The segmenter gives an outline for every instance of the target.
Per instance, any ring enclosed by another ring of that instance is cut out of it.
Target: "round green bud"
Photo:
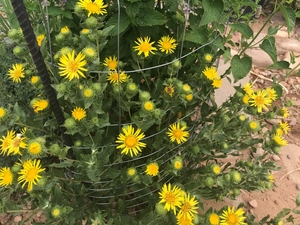
[[[224,150],[226,150],[230,147],[229,146],[228,144],[224,142],[223,144],[222,142],[222,146]]]
[[[140,91],[139,96],[140,101],[145,102],[150,100],[151,96],[149,92],[147,91]]]
[[[291,107],[294,106],[294,102],[291,100],[287,100],[285,103],[286,108],[287,107]]]
[[[178,60],[177,60],[173,62],[172,65],[173,69],[180,69],[182,66],[181,62]]]
[[[154,109],[153,113],[155,118],[159,118],[157,119],[161,118],[161,114],[162,116],[161,111],[162,110],[155,108],[157,109]]]
[[[89,17],[85,20],[85,25],[89,28],[96,28],[98,25],[98,21],[96,17],[91,16]]]
[[[16,40],[20,38],[21,36],[21,32],[17,29],[12,29],[8,31],[8,37],[12,39],[12,40]]]
[[[241,92],[237,91],[236,94],[236,96],[239,98],[241,98],[245,95]]]
[[[169,78],[165,81],[169,84],[173,84],[173,79],[171,78]]]
[[[273,188],[273,184],[270,182],[266,182],[265,185],[266,189],[270,190],[271,189]]]
[[[33,72],[31,71],[33,70],[27,69],[25,71],[25,75],[30,76],[31,76]]]
[[[74,10],[75,14],[79,15],[84,13],[84,9],[80,6],[77,4],[76,4],[74,8]]]
[[[92,86],[93,89],[98,92],[102,91],[102,85],[99,83],[93,83]]]
[[[69,117],[71,118],[67,118],[64,123],[64,127],[69,130],[74,129],[76,126],[76,122],[73,118]]]
[[[215,182],[213,178],[211,177],[207,177],[205,180],[205,185],[210,188],[215,184]]]
[[[116,94],[122,93],[123,91],[123,87],[117,84],[115,85],[113,85],[113,92]]]
[[[231,181],[231,177],[230,174],[225,174],[224,176],[224,180],[228,183],[232,182]]]
[[[49,148],[50,153],[54,155],[59,155],[61,151],[61,147],[56,143],[54,144],[52,144]]]
[[[63,83],[61,83],[56,86],[56,91],[60,93],[65,93],[67,89],[65,84]]]
[[[159,203],[158,203],[155,205],[155,209],[158,214],[164,216],[162,215],[166,215],[167,211],[164,207],[164,205]]]
[[[37,184],[38,187],[45,187],[45,185],[46,185],[48,180],[46,176],[42,176],[39,180]]]
[[[236,197],[240,195],[241,193],[240,189],[236,188],[232,188],[234,189],[231,191],[233,191],[233,195]]]
[[[12,172],[16,173],[20,171],[22,167],[22,165],[14,165],[11,170],[12,170]]]
[[[231,180],[234,181],[232,182],[236,184],[240,183],[242,178],[241,179],[241,175],[240,172],[236,171],[232,171],[230,172]]]
[[[196,225],[200,223],[200,219],[198,215],[195,214],[192,222],[193,222],[194,225]]]
[[[133,179],[133,182],[138,183],[140,182],[140,178],[137,174]]]
[[[45,144],[46,142],[46,141],[45,137],[40,137],[42,136],[36,138],[36,140],[42,144]]]
[[[126,87],[127,92],[131,94],[134,94],[138,92],[138,87],[135,83],[131,82],[129,82]]]
[[[195,145],[195,146],[192,147],[192,152],[193,150],[194,154],[198,154],[200,151],[200,147]]]
[[[96,41],[97,37],[97,35],[95,34],[89,34],[88,37],[91,41]]]
[[[24,49],[23,48],[19,46],[15,46],[13,50],[14,55],[18,56],[22,56],[24,53]]]
[[[180,121],[179,123],[181,128],[183,127],[187,127],[187,123],[185,121],[181,120]]]
[[[99,118],[97,116],[93,116],[95,117],[92,117],[91,121],[94,125],[98,125],[99,123]]]
[[[78,147],[82,146],[82,141],[81,140],[77,140],[74,142],[74,146]]]
[[[281,148],[278,146],[274,146],[272,149],[273,152],[278,155],[280,152]]]
[[[56,35],[55,38],[57,42],[63,42],[65,39],[65,35],[64,35],[61,33],[60,33]]]

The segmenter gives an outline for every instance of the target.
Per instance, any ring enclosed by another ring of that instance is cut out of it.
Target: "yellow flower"
[[[243,88],[246,93],[246,94],[250,96],[254,91],[252,88],[252,84],[249,82],[247,82],[244,86]]]
[[[86,112],[83,108],[79,107],[76,107],[72,112],[72,116],[74,119],[79,121],[86,117]]]
[[[216,213],[212,213],[211,215],[210,213],[209,219],[210,225],[219,225],[219,217]]]
[[[149,112],[153,111],[153,110],[155,106],[153,102],[151,101],[146,101],[143,105],[144,110],[148,111]]]
[[[94,48],[90,47],[85,47],[82,51],[83,54],[89,59],[95,59],[96,57],[96,50]]]
[[[280,122],[279,125],[281,129],[282,129],[285,134],[286,134],[290,131],[290,127],[287,122]]]
[[[145,173],[148,175],[153,176],[157,176],[157,175],[159,172],[159,167],[157,163],[151,163],[147,165]]]
[[[113,70],[117,69],[118,61],[117,62],[117,57],[115,56],[111,57],[113,56],[108,56],[110,57],[105,58],[103,65],[107,67],[108,67],[109,70]]]
[[[268,98],[272,100],[270,101],[275,101],[277,98],[278,97],[276,92],[273,88],[269,87],[267,87],[266,90]]]
[[[221,78],[217,78],[213,80],[212,86],[215,88],[220,88],[222,85],[222,79]]]
[[[164,208],[168,211],[173,210],[173,212],[176,216],[176,207],[180,208],[184,199],[183,192],[180,188],[175,185],[172,188],[170,182],[168,185],[166,184],[163,185],[161,192],[159,192],[160,197],[159,198],[161,199],[159,203],[165,203],[165,204]]]
[[[175,39],[171,37],[171,38],[168,36],[163,36],[158,42],[160,51],[163,52],[167,53],[165,54],[172,53],[173,53],[176,48],[177,44]]]
[[[116,71],[110,71],[108,74],[107,80],[111,82],[109,83],[118,83],[119,80],[121,84],[122,83],[128,80],[129,78],[129,76],[125,74],[126,73],[122,71],[119,73]]]
[[[287,108],[285,107],[284,107],[281,109],[282,115],[285,119],[286,118],[289,116],[289,112]]]
[[[247,105],[249,104],[250,96],[247,94],[243,96],[243,103]]]
[[[212,61],[213,57],[211,54],[207,53],[204,55],[204,60],[208,63],[210,63]]]
[[[130,178],[131,177],[135,176],[137,172],[135,168],[134,167],[130,167],[129,169],[128,167],[127,174]]]
[[[120,133],[117,139],[116,143],[117,143],[121,144],[117,146],[117,149],[122,149],[121,154],[126,154],[126,155],[130,154],[131,157],[135,156],[140,152],[142,152],[141,148],[147,147],[146,146],[146,144],[142,142],[139,141],[145,137],[145,136],[142,132],[141,134],[141,129],[137,129],[136,132],[132,126],[133,125],[129,125],[122,128],[122,130],[124,134]]]
[[[247,218],[243,216],[244,212],[245,211],[241,208],[240,208],[236,211],[234,211],[234,207],[233,206],[231,210],[229,206],[227,210],[223,210],[223,214],[219,217],[221,218],[220,225],[247,225],[244,221],[245,218]]]
[[[69,26],[64,26],[66,27],[62,27],[60,31],[62,34],[66,34],[70,33],[70,31],[68,27]]]
[[[17,83],[22,81],[20,79],[25,77],[24,69],[22,64],[14,64],[13,66],[12,64],[12,69],[9,69],[8,74],[9,78],[13,80],[12,81]]]
[[[13,180],[13,174],[10,169],[11,168],[5,167],[0,169],[0,187],[6,187],[12,184]]]
[[[42,44],[42,42],[45,36],[43,35],[45,34],[41,34],[39,35],[38,35],[36,39],[37,41],[38,46],[41,46]]]
[[[33,187],[33,185],[36,185],[42,177],[42,176],[38,174],[46,169],[45,168],[41,168],[40,160],[39,160],[33,159],[35,160],[27,160],[26,163],[23,164],[23,167],[20,172],[17,173],[21,176],[18,177],[18,182],[19,184],[23,183],[22,186],[23,189],[26,184],[28,184],[28,186],[27,190],[30,191],[31,191]]]
[[[214,164],[213,163],[212,168],[213,173],[217,175],[220,174],[221,170],[220,166],[216,164]]]
[[[2,107],[0,107],[0,120],[4,118],[6,115],[6,109]]]
[[[32,155],[34,156],[38,156],[42,151],[42,144],[37,141],[33,141],[29,143],[27,147],[28,152]]]
[[[94,95],[94,90],[91,88],[85,88],[83,91],[83,96],[86,98],[92,98]]]
[[[51,215],[55,218],[59,218],[61,215],[62,214],[61,207],[57,206],[56,206],[52,208],[51,211]]]
[[[177,224],[180,225],[194,225],[194,224],[191,219],[190,219],[187,217],[180,217],[178,218],[177,216]]]
[[[274,132],[281,136],[285,133],[284,132],[281,128],[276,128],[276,132]]]
[[[183,163],[181,158],[180,157],[176,157],[173,161],[173,165],[174,169],[179,170],[183,167]]]
[[[272,100],[268,97],[268,93],[264,90],[260,90],[255,93],[254,91],[252,94],[251,94],[249,102],[250,104],[250,106],[254,106],[257,107],[257,111],[260,113],[262,112],[262,108],[268,110],[267,106],[271,105]]]
[[[180,123],[177,122],[177,123],[170,125],[169,130],[168,128],[169,132],[167,132],[167,134],[170,138],[170,141],[173,142],[176,140],[177,144],[179,144],[183,143],[187,141],[187,136],[188,138],[189,134],[187,131],[183,131],[186,129],[186,126],[182,126],[184,127],[180,128]]]
[[[288,144],[287,140],[286,140],[278,133],[276,133],[273,137],[273,139],[277,145],[282,146],[284,146]]]
[[[35,101],[34,100],[33,106],[32,106],[34,110],[35,113],[37,113],[46,109],[47,107],[48,109],[49,104],[48,100],[43,99],[39,99]]]
[[[6,136],[2,136],[2,139],[0,139],[1,143],[1,154],[5,155],[5,153],[6,155],[8,151],[8,147],[9,147],[12,140],[15,136],[15,132],[11,130],[12,131],[7,131],[7,135]]]
[[[81,35],[86,35],[90,33],[90,30],[85,28],[86,29],[82,29],[80,32]]]
[[[257,130],[261,127],[260,126],[259,122],[255,121],[250,121],[249,124],[250,129],[253,130]]]
[[[270,174],[268,178],[269,178],[269,181],[273,183],[275,180],[274,179],[274,175],[272,174]]]
[[[58,65],[59,65],[59,70],[60,76],[66,76],[69,80],[70,81],[74,79],[75,78],[79,79],[80,75],[81,76],[85,78],[85,76],[82,71],[87,71],[87,70],[84,66],[86,65],[85,54],[84,56],[81,52],[75,57],[75,52],[73,49],[72,51],[67,53],[68,54],[64,54],[60,57]]]
[[[215,67],[205,67],[204,71],[203,69],[203,74],[205,75],[207,79],[212,80],[214,80],[218,78],[218,73]]]
[[[144,53],[144,56],[147,57],[149,56],[149,53],[156,54],[152,51],[157,50],[156,48],[152,46],[155,43],[153,42],[150,43],[150,37],[146,36],[143,41],[143,38],[139,38],[134,42],[138,45],[136,46],[134,46],[134,51],[139,51],[138,54],[138,55],[142,55],[140,54]]]
[[[14,155],[18,155],[16,154],[22,155],[20,149],[23,149],[27,147],[27,145],[24,141],[25,139],[24,137],[20,137],[22,136],[18,134],[16,136],[9,140],[9,145],[7,149],[7,155],[13,154]]]
[[[31,78],[31,82],[32,84],[36,84],[40,79],[39,76],[32,76]]]
[[[107,14],[107,12],[105,8],[109,5],[105,4],[104,4],[103,0],[93,0],[95,1],[89,0],[79,0],[79,2],[77,2],[77,6],[78,5],[83,9],[87,11],[88,11],[88,17],[92,14],[102,15]]]
[[[197,211],[198,207],[196,206],[198,203],[197,199],[196,201],[195,198],[196,197],[191,197],[190,194],[185,194],[184,199],[181,206],[177,216],[177,218],[183,217],[187,217],[190,220],[192,220],[197,213]]]
[[[170,95],[170,97],[172,97],[174,92],[174,88],[173,85],[170,85],[164,88],[164,89],[166,93]]]

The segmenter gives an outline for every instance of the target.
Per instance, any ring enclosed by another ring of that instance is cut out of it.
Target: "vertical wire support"
[[[121,92],[120,75],[119,61],[120,59],[120,2],[121,1],[117,0],[118,13],[118,17],[117,34],[117,62],[118,82],[118,89],[119,107],[118,113],[119,119],[119,134],[121,131],[121,98]]]
[[[50,77],[41,53],[36,41],[36,38],[28,16],[23,0],[11,0],[11,3],[25,38],[26,42],[31,54],[32,58],[42,82],[45,91],[50,104],[51,108],[59,126],[59,130],[61,133],[63,138],[64,144],[68,146],[72,146],[72,140],[70,136],[65,133],[65,128],[61,127],[64,122],[65,118],[64,118],[62,110],[56,97],[56,91],[52,88],[51,83]]]

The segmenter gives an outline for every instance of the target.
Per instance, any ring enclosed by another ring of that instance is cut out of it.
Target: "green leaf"
[[[263,40],[262,44],[259,45],[261,49],[265,51],[271,58],[274,61],[272,62],[276,62],[277,60],[277,52],[275,44],[275,39],[272,35],[271,37],[269,37]]]
[[[274,35],[278,32],[279,28],[279,25],[278,25],[274,27],[270,26],[268,29],[268,34],[270,35]]]
[[[181,2],[180,0],[164,0],[163,3],[164,3],[164,7],[166,7],[169,11],[174,12],[178,9],[178,7]]]
[[[186,41],[189,41],[198,44],[204,44],[208,42],[208,39],[206,35],[206,29],[202,27],[203,28],[192,27],[192,30],[187,32],[186,33],[185,37],[184,37]],[[181,40],[183,39],[181,38],[180,38]]]
[[[298,208],[300,205],[300,191],[297,196],[295,201]]]
[[[273,88],[275,89],[273,90],[275,90],[277,95],[277,99],[280,99],[282,95],[282,86],[277,83],[276,83]]]
[[[295,26],[296,16],[294,10],[290,7],[285,6],[287,5],[280,4],[280,10],[285,19],[288,30],[288,34],[290,35],[290,33],[294,27]]]
[[[247,76],[247,75],[250,71],[252,67],[252,58],[246,55],[242,58],[241,59],[238,55],[234,55],[231,61],[231,66],[232,72],[234,79],[235,83],[236,82],[241,79],[242,79]]]
[[[300,18],[300,11],[297,11],[295,15],[297,17],[295,18]]]
[[[118,23],[118,16],[119,15],[115,14],[109,19],[107,23],[107,27],[111,26],[115,26],[111,31],[111,35],[113,36],[117,35],[118,31],[118,26],[116,24],[119,24],[119,33],[121,33],[127,29],[130,23],[130,21],[129,17],[125,14],[121,13],[120,18],[120,22]]]
[[[61,8],[62,7],[56,6],[49,6],[48,9],[48,15],[53,16],[57,16],[63,14],[63,12]]]
[[[216,20],[220,17],[223,12],[223,6],[224,8],[223,1],[221,0],[213,0],[215,1],[209,0],[203,0],[203,5],[202,5],[204,9],[204,13],[201,20],[200,25],[201,26],[205,25]]]
[[[289,69],[289,67],[290,63],[286,61],[278,61],[268,67],[268,69]]]
[[[73,161],[65,160],[65,161],[60,162],[62,163],[54,163],[48,166],[51,167],[60,168],[71,167],[73,165]]]
[[[157,11],[153,9],[145,8],[141,8],[139,12],[138,16],[136,20],[137,25],[142,26],[150,26],[159,25],[163,25],[167,22],[167,18],[164,15]]]
[[[253,31],[252,29],[248,24],[244,23],[235,23],[228,26],[230,26],[230,27],[239,32],[242,33],[243,36],[248,39],[249,38],[253,36]]]

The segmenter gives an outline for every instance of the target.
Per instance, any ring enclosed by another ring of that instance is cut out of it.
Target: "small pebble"
[[[277,205],[278,205],[278,201],[276,200],[273,202]]]
[[[286,156],[288,157],[286,158],[291,159],[291,156],[289,155]]]
[[[256,200],[254,199],[250,201],[249,200],[249,205],[253,207],[253,208],[257,208],[258,204]]]
[[[277,187],[281,186],[280,185],[280,182],[276,182],[278,181],[274,182],[274,186]]]
[[[300,190],[300,184],[296,184],[297,191],[298,190]]]
[[[22,216],[21,215],[17,215],[14,219],[14,222],[17,223],[21,222],[22,220]]]

